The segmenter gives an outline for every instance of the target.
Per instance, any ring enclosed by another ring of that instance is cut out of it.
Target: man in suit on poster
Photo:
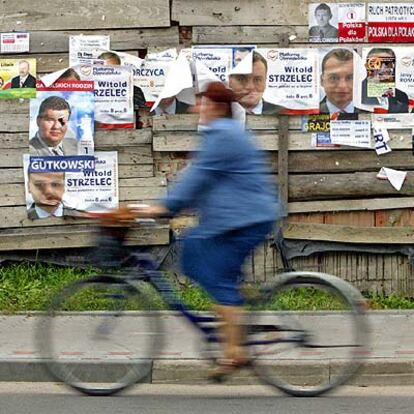
[[[62,201],[65,188],[65,172],[50,172],[46,173],[42,172],[37,172],[35,173],[28,171],[28,190],[34,200],[28,210],[28,219],[37,219],[51,217],[60,217],[64,215],[64,207]]]
[[[321,77],[321,86],[324,88],[325,96],[320,103],[320,113],[328,113],[351,114],[358,113],[358,109],[354,106],[353,99],[353,78],[354,74],[353,61],[354,57],[352,51],[344,48],[336,48],[329,51],[324,57],[322,61],[321,68],[322,72]]]
[[[74,155],[78,155],[78,144],[76,138],[65,138],[71,113],[71,109],[67,101],[58,96],[50,96],[41,102],[36,120],[38,129],[34,137],[29,140],[29,151],[31,155],[38,155],[45,156],[56,155],[61,156]]]
[[[266,86],[267,73],[268,68],[266,59],[260,54],[254,50],[253,55],[252,73],[248,74],[234,74],[229,76],[229,87],[233,90],[237,102],[245,109],[248,114],[261,115],[267,115],[280,113],[283,108],[264,101],[263,96]]]
[[[18,64],[19,75],[12,78],[11,83],[11,88],[36,88],[36,78],[30,74],[30,66],[28,61],[22,59]]]

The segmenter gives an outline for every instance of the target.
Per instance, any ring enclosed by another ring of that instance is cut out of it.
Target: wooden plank
[[[151,152],[151,148],[148,146],[139,146],[135,147],[118,147],[118,161],[119,165],[128,164],[135,164],[140,165],[144,164],[153,165],[153,160]],[[8,149],[8,150],[0,154],[0,168],[12,168],[22,166],[22,155],[27,152],[27,150],[21,149]]]
[[[10,100],[0,100],[0,114],[10,115],[24,113],[28,113],[29,111],[30,100],[28,99],[12,99]]]
[[[0,133],[0,148],[3,150],[13,149],[17,149],[28,150],[29,140],[28,133],[20,132],[22,133]]]
[[[134,187],[120,187],[119,192],[121,201],[142,202],[144,201],[157,200],[166,195],[166,188],[161,186],[157,187],[153,186],[143,187]]]
[[[24,132],[28,135],[29,125],[29,110],[22,112],[14,114],[8,114],[0,111],[0,133]]]
[[[130,29],[108,30],[89,30],[90,26],[86,26],[82,29],[88,28],[88,30],[76,31],[32,31],[31,37],[30,53],[60,53],[69,51],[69,36],[82,34],[87,35],[109,35],[111,42],[111,49],[120,51],[136,49],[144,49],[154,46],[165,48],[175,47],[179,44],[178,26],[163,28],[150,28]]]
[[[41,228],[9,229],[0,231],[0,251],[21,250],[28,250],[58,248],[88,247],[94,245],[96,240],[96,227],[88,225],[74,225],[70,229],[65,226],[53,226]],[[133,229],[128,239],[130,245],[161,245],[169,243],[169,225],[158,225],[154,227],[141,228]]]
[[[412,152],[407,150],[400,150],[393,151],[380,157],[372,150],[362,150],[349,152],[348,150],[323,152],[317,151],[292,152],[289,157],[289,172],[292,173],[323,173],[339,173],[363,171],[374,171],[378,172],[382,167],[386,167],[404,170],[409,170],[414,168]]]
[[[253,2],[249,0],[228,1],[216,0],[201,3],[197,0],[174,0],[172,10],[172,20],[177,21],[182,25],[189,26],[193,26],[206,25],[211,26],[256,25],[260,26],[279,25],[307,25],[307,1],[292,0],[288,2],[281,0],[257,0]]]
[[[294,214],[290,214],[287,218],[287,221],[304,223],[316,223],[323,224],[324,222],[324,214],[322,213],[298,213]]]
[[[288,202],[289,193],[288,188],[289,190],[289,168],[290,160],[288,156],[288,142],[289,138],[288,133],[288,120],[287,116],[281,116],[279,122],[280,122],[279,129],[279,146],[277,162],[278,164],[278,179],[279,201],[282,207],[281,207],[283,211],[286,211]]]
[[[119,177],[122,178],[126,178],[149,177],[153,177],[154,175],[154,166],[151,164],[145,164],[141,165],[120,165],[118,166],[119,172]]]
[[[181,152],[193,151],[197,149],[198,141],[196,133],[187,131],[173,132],[165,131],[167,132],[155,132],[153,138],[153,147],[154,151]],[[364,151],[360,148],[343,146],[337,147],[324,147],[316,148],[311,145],[311,138],[309,133],[301,132],[302,133],[290,131],[288,147],[289,151],[313,151],[318,152],[318,156],[324,152],[334,153],[340,151]],[[267,151],[277,151],[279,147],[278,130],[269,131],[255,130],[254,134],[256,138],[258,146]],[[402,134],[390,132],[390,145],[393,150],[402,150],[404,149],[411,150],[412,146],[411,141],[411,135],[408,131]],[[392,153],[387,154],[376,158],[384,159]],[[364,150],[370,152],[375,156],[377,155],[372,151]]]
[[[119,177],[121,180],[126,178],[140,180],[140,179],[151,180],[153,177],[153,165],[120,165],[119,168]],[[23,183],[23,168],[5,168],[0,170],[0,184],[4,184]],[[166,179],[162,176],[156,178],[162,182]]]
[[[137,27],[170,27],[170,17],[169,0],[123,0],[121,8],[118,1],[108,0],[104,2],[97,0],[91,0],[85,3],[80,3],[76,0],[55,0],[52,7],[49,2],[37,2],[35,8],[32,0],[22,0],[18,2],[8,2],[7,7],[0,16],[0,32],[10,32],[15,30],[34,31],[40,28],[47,30],[70,30],[90,28],[99,29],[108,29]]]
[[[192,29],[192,40],[194,44],[254,44],[260,47],[277,47],[278,39],[281,34],[286,33],[289,35],[290,47],[329,47],[333,46],[344,47],[355,47],[355,44],[337,43],[308,43],[308,33],[309,29],[307,24],[301,25],[261,26],[226,26],[222,25],[212,26],[194,26]],[[388,43],[379,45],[379,47],[386,47],[401,46],[401,44],[392,44]],[[367,42],[358,42],[358,46],[373,46]]]
[[[347,198],[351,197],[360,198],[376,198],[388,195],[391,196],[414,196],[414,173],[408,172],[406,181],[400,191],[395,190],[387,180],[380,180],[376,178],[376,173],[366,173],[362,172],[351,174],[329,174],[291,175],[289,178],[289,196],[291,201],[295,201],[304,200],[308,201],[313,200],[324,200],[338,198]]]
[[[228,26],[218,25],[216,26],[194,26],[192,30],[192,37],[193,43],[198,44],[259,44],[263,45],[270,44],[274,45],[278,43],[279,36],[283,34],[287,34],[291,43],[306,43],[308,40],[308,26],[293,26],[289,25],[273,26],[264,26],[260,27],[256,26]]]
[[[106,150],[114,148],[116,149],[120,146],[131,146],[151,144],[152,140],[152,133],[151,129],[142,129],[138,130],[134,129],[118,130],[102,130],[100,129],[95,132],[95,148],[98,150]],[[7,132],[0,133],[0,149],[20,148],[27,151],[29,144],[29,135],[27,131],[26,132],[6,133]]]
[[[341,225],[345,225],[352,224],[353,226],[364,227],[375,227],[375,213],[371,211],[353,211],[351,212],[329,212],[324,214],[324,224]],[[298,220],[291,220],[294,221],[300,221]]]
[[[284,231],[284,237],[288,239],[315,240],[319,240],[348,243],[390,244],[410,244],[414,243],[414,229],[410,227],[358,227],[335,225],[319,224],[297,223],[288,222]]]
[[[396,209],[384,211],[375,211],[375,227],[387,227],[392,226],[392,227],[396,226],[400,227],[405,226],[414,226],[414,219],[412,211],[413,211],[411,207],[410,209]]]
[[[414,197],[402,197],[398,198],[390,198],[368,199],[334,200],[301,202],[292,202],[288,204],[288,210],[289,214],[293,213],[316,212],[363,210],[371,210],[369,211],[384,209],[407,208],[414,208]]]
[[[153,132],[178,131],[192,131],[196,132],[198,123],[199,116],[195,114],[178,114],[174,115],[169,115],[153,116]],[[247,128],[255,130],[262,130],[277,129],[279,124],[278,117],[265,115],[261,116],[247,115],[247,120],[246,124]],[[301,123],[300,118],[295,116],[289,118],[290,126],[293,121],[292,127],[299,127],[300,123]]]
[[[107,130],[97,129],[95,132],[95,143],[96,149],[103,149],[107,150],[107,148],[117,148],[121,146],[135,146],[147,144],[151,144],[152,140],[152,133],[151,129],[115,129]]]
[[[1,169],[0,172],[0,184],[22,183],[24,179],[23,176],[23,168],[12,168],[8,169]]]
[[[1,198],[0,199],[0,206],[9,206],[24,205],[25,203],[24,187],[23,182],[19,184],[1,184],[0,187]]]

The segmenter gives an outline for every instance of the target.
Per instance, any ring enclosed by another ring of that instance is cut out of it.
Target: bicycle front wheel
[[[103,275],[70,284],[54,298],[48,311],[37,330],[38,342],[44,357],[46,367],[57,380],[62,381],[73,388],[89,395],[111,395],[149,377],[152,368],[152,357],[161,344],[161,336],[162,332],[159,319],[146,292],[138,289],[116,277]]]
[[[311,272],[292,272],[278,276],[279,282],[273,286],[267,288],[251,307],[250,315],[253,319],[250,328],[249,341],[255,370],[261,379],[291,395],[298,396],[315,396],[326,392],[348,381],[357,371],[367,350],[367,338],[368,330],[364,315],[364,299],[356,289],[339,278],[326,274]]]

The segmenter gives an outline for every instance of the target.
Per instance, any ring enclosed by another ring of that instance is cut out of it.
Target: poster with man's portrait
[[[408,113],[413,105],[414,92],[410,82],[414,79],[414,70],[413,66],[414,52],[414,48],[396,47],[369,47],[362,50],[362,66],[359,71],[359,79],[361,94],[361,101],[362,105],[366,105],[372,112],[399,113]]]
[[[338,42],[338,11],[337,4],[333,3],[309,3],[309,42]]]
[[[0,59],[0,99],[36,98],[36,59],[26,58],[28,59]]]
[[[118,167],[117,152],[98,152],[91,156],[32,156],[28,154],[23,155],[23,162],[25,185],[26,203],[28,218],[32,220],[66,216],[78,216],[81,211],[99,211],[118,207],[119,198],[118,183]]]
[[[321,83],[319,108],[321,114],[330,114],[332,119],[351,119],[350,114],[357,114],[359,109],[354,99],[354,91],[355,93],[354,80],[355,69],[360,63],[360,59],[357,53],[353,49],[342,47],[336,47],[332,48],[323,48],[319,49],[320,68],[320,79]]]
[[[36,99],[31,99],[30,105],[29,150],[31,155],[48,156],[92,155],[94,151],[94,113],[95,109],[94,86],[94,81],[60,80],[47,87],[40,81],[37,83],[38,91]]]

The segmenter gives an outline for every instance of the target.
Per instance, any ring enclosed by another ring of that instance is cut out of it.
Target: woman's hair
[[[233,114],[232,111],[232,102],[235,101],[235,96],[232,90],[228,88],[221,82],[210,82],[206,90],[202,95],[208,98],[215,103],[223,106],[223,108],[226,108],[226,112],[225,117],[230,117],[231,119]]]

